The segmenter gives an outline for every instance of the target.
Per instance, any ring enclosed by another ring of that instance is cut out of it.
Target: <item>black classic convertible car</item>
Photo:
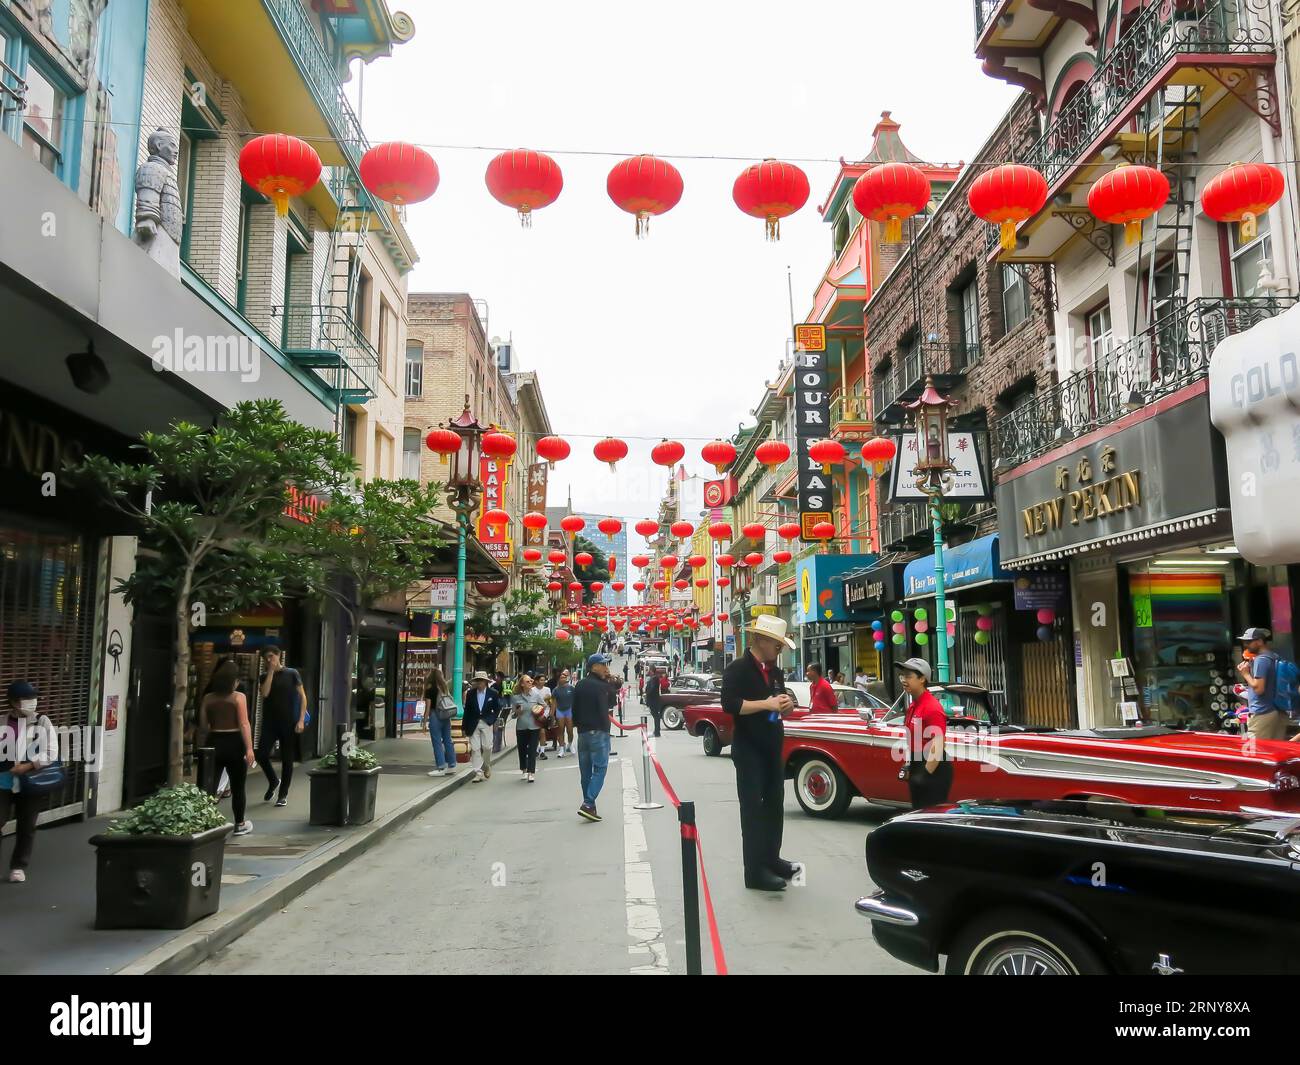
[[[1300,972],[1300,815],[1257,816],[1162,808],[1142,808],[1092,801],[983,801],[964,802],[903,815],[870,832],[866,845],[867,872],[879,891],[856,902],[857,911],[871,920],[874,939],[895,958],[936,973],[944,956],[946,974],[1278,974]]]

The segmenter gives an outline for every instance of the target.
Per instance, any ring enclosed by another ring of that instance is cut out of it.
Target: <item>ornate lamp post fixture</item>
[[[448,428],[460,436],[460,448],[449,455],[450,465],[446,488],[448,504],[456,515],[457,539],[456,609],[454,635],[452,693],[457,699],[463,690],[466,582],[466,547],[470,523],[479,506],[482,487],[480,479],[481,458],[480,447],[482,436],[491,426],[480,424],[471,412],[467,394],[462,414],[448,423]]]
[[[943,553],[941,505],[944,492],[952,488],[955,469],[948,455],[947,411],[951,401],[936,391],[931,377],[927,375],[923,391],[916,401],[905,405],[913,411],[912,422],[916,433],[918,488],[926,494],[933,532],[936,618],[935,622],[937,674],[939,683],[947,683],[950,679]]]
[[[732,568],[732,598],[739,603],[739,654],[743,655],[747,649],[745,625],[745,607],[751,594],[753,578],[753,567],[742,561],[737,561]]]

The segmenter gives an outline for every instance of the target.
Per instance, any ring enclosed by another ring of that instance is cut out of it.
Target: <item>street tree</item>
[[[223,414],[211,428],[177,420],[165,433],[144,433],[138,446],[143,454],[141,463],[116,462],[91,454],[65,472],[71,480],[95,487],[111,506],[131,519],[139,533],[143,561],[134,575],[118,582],[117,588],[130,603],[164,599],[171,610],[175,648],[168,744],[168,786],[181,783],[189,680],[191,628],[203,623],[208,614],[278,598],[293,565],[282,545],[268,542],[294,491],[309,495],[330,494],[344,484],[356,465],[339,447],[335,435],[291,421],[278,400],[260,399],[242,402]]]
[[[583,602],[589,605],[601,602],[602,592],[592,592],[589,586],[590,582],[597,581],[608,584],[610,577],[607,555],[586,538],[580,535],[574,540],[574,554],[586,552],[592,555],[593,561],[588,567],[576,567],[578,579],[588,585],[583,592]]]
[[[481,606],[467,617],[466,631],[480,637],[485,641],[481,650],[495,658],[505,651],[525,652],[533,649],[531,643],[549,623],[551,615],[544,592],[520,588],[513,590],[502,600]]]

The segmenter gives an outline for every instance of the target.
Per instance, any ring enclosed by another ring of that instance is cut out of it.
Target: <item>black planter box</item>
[[[182,929],[218,911],[219,905],[225,842],[235,826],[228,824],[193,835],[176,837],[155,835],[96,835],[89,841],[97,850],[96,907],[95,929]]]
[[[323,769],[314,768],[308,772],[310,780],[310,823],[314,825],[339,825],[338,807],[339,799],[338,774],[336,768]],[[355,825],[369,823],[375,819],[378,781],[381,767],[377,766],[367,770],[348,769],[348,786],[349,806],[348,823]]]

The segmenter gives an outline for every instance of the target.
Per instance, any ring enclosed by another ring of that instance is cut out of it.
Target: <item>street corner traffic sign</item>
[[[826,348],[826,328],[824,324],[816,323],[804,323],[796,325],[794,337],[796,347],[806,351],[824,352]]]

